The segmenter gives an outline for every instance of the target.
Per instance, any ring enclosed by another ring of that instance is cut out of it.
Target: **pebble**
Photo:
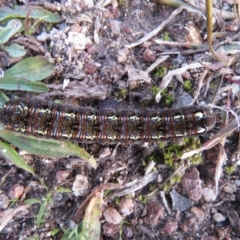
[[[193,206],[191,209],[191,211],[195,216],[197,220],[198,224],[198,225],[202,223],[204,221],[205,215],[204,211],[201,209],[197,207]]]
[[[7,208],[9,205],[9,200],[8,196],[2,193],[1,195],[0,193],[0,209],[4,209],[3,210],[7,209]]]
[[[173,210],[176,210],[181,212],[186,210],[189,209],[193,205],[191,200],[187,198],[184,197],[175,191],[175,189],[173,189],[170,193],[170,194],[172,201],[172,206]]]
[[[226,219],[222,214],[217,212],[217,214],[216,212],[213,216],[214,221],[218,223],[226,220]]]
[[[157,178],[157,182],[160,183],[164,182],[163,181],[163,175],[162,174],[158,174]]]
[[[86,194],[88,190],[88,180],[86,176],[79,174],[77,175],[76,176],[75,181],[73,183],[72,190],[74,195],[77,196],[82,196],[86,195]]]
[[[103,233],[105,236],[112,237],[117,233],[118,233],[120,229],[119,225],[115,225],[110,223],[104,223],[102,227],[103,231]]]
[[[207,188],[203,188],[203,195],[206,201],[209,202],[214,200],[214,190],[206,187]]]
[[[23,186],[19,184],[15,184],[10,190],[9,195],[10,196],[13,198],[20,198],[24,192],[24,188]]]
[[[61,170],[57,171],[56,175],[55,179],[56,177],[57,183],[61,183],[65,182],[70,173],[69,171],[64,170]]]
[[[109,147],[107,147],[102,150],[100,150],[99,157],[100,158],[104,158],[110,155],[111,155],[111,151]]]
[[[123,218],[120,214],[115,208],[110,207],[106,209],[103,214],[105,218],[106,222],[114,224],[119,224],[123,219]]]
[[[161,219],[164,215],[164,209],[162,205],[155,203],[149,203],[147,206],[147,214],[145,218],[144,219],[145,224],[151,225],[154,226],[158,224],[160,217]]]
[[[164,231],[169,235],[174,232],[175,232],[178,227],[177,222],[173,221],[167,221],[164,227]]]
[[[134,204],[132,198],[129,198],[125,197],[121,199],[119,205],[119,210],[123,215],[124,217],[130,215],[133,211]]]
[[[227,193],[232,194],[235,192],[236,192],[236,186],[230,183],[229,183],[224,187],[224,191]]]
[[[96,72],[97,68],[97,66],[93,63],[86,63],[84,68],[84,72],[87,74],[91,74],[91,75]]]
[[[150,49],[146,49],[143,53],[143,57],[144,61],[149,62],[150,63],[155,62],[156,58],[156,54],[151,50]]]
[[[110,23],[110,27],[113,34],[115,35],[119,35],[121,32],[121,22],[117,20],[112,20]]]
[[[235,180],[235,185],[236,187],[240,187],[240,180]]]
[[[129,239],[132,238],[134,236],[134,232],[132,228],[133,227],[128,226],[124,226],[123,229],[124,234],[128,240]]]
[[[191,171],[186,172],[183,177],[181,183],[183,187],[187,193],[189,198],[194,201],[199,201],[202,196],[202,188],[201,184],[202,182],[199,176],[199,171],[194,167],[189,170]]]

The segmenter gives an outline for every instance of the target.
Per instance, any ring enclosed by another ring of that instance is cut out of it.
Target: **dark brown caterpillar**
[[[216,120],[214,115],[209,108],[201,106],[192,106],[179,109],[169,109],[161,111],[157,110],[147,110],[143,111],[137,110],[115,110],[109,109],[97,110],[93,108],[75,108],[68,105],[66,106],[43,100],[30,98],[20,98],[9,101],[3,105],[0,114],[0,120],[5,128],[14,131],[37,136],[66,140],[70,140],[84,142],[94,142],[99,141],[102,143],[109,142],[159,141],[164,140],[173,140],[177,137],[183,137],[197,135],[201,134],[213,128]]]

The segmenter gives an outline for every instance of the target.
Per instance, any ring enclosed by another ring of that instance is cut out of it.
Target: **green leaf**
[[[41,93],[49,91],[48,87],[43,84],[44,83],[33,82],[23,79],[11,76],[6,76],[2,78],[0,78],[0,89],[11,90],[19,90],[24,91],[37,92]]]
[[[94,168],[96,167],[96,163],[93,157],[86,152],[85,149],[81,148],[80,149],[77,145],[70,142],[64,141],[66,142],[62,142],[64,147],[64,148],[68,149],[69,152],[73,155],[75,155],[82,159],[86,161],[87,160]]]
[[[62,19],[59,15],[46,10],[40,7],[30,6],[25,6],[17,7],[16,5],[16,7],[12,9],[5,7],[1,7],[0,10],[0,22],[3,21],[7,21],[8,19],[17,18],[26,18],[29,13],[30,13],[29,18],[38,19],[40,19],[50,23],[57,23],[62,21]]]
[[[18,167],[27,171],[35,175],[33,168],[28,165],[24,160],[24,159],[20,157],[18,153],[10,146],[7,144],[0,141],[0,154],[4,157],[11,161],[13,163]]]
[[[55,192],[60,193],[70,193],[71,191],[71,189],[63,187],[60,187],[56,189]]]
[[[9,46],[3,48],[4,51],[8,52],[8,53],[10,56],[15,58],[22,57],[26,54],[26,52],[24,48],[24,47],[21,46],[17,44],[13,44]]]
[[[102,215],[103,196],[103,192],[97,192],[93,198],[92,197],[86,209],[81,231],[79,235],[81,234],[85,234],[87,235],[87,239],[92,240],[99,239],[101,231],[101,223],[100,219]]]
[[[41,56],[35,56],[37,57],[32,57],[26,58],[24,59],[5,71],[5,76],[14,76],[20,78],[26,79],[32,81],[38,81],[42,80],[47,77],[51,76],[54,72],[54,65],[51,63],[45,58]]]
[[[94,167],[96,167],[96,163],[94,159],[82,148],[81,148],[74,144],[67,142],[57,141],[59,140],[41,138],[41,139],[31,136],[29,136],[21,134],[17,134],[11,131],[7,130],[4,130],[0,132],[0,137],[16,146],[17,147],[26,151],[30,153],[47,157],[58,158],[62,158],[67,157],[70,155],[76,155],[87,162]]]
[[[9,99],[5,93],[1,90],[0,91],[0,105],[2,105],[7,101],[9,101]]]
[[[49,191],[46,195],[46,197],[41,204],[38,215],[37,214],[36,220],[36,224],[38,228],[40,227],[43,222],[44,224],[44,220],[43,218],[49,213],[46,210],[47,206],[51,201],[52,203],[52,193],[50,192]]]
[[[41,200],[34,198],[30,198],[32,199],[28,199],[24,201],[24,204],[42,204]]]
[[[14,20],[9,21],[6,27],[2,28],[0,31],[0,43],[2,44],[6,43],[9,39],[21,29],[22,25],[21,21],[17,19],[12,19]]]

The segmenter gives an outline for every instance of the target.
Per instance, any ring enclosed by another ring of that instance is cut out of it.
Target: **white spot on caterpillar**
[[[196,112],[195,115],[196,120],[199,120],[206,117],[205,113],[201,112]]]
[[[207,130],[205,128],[199,127],[197,129],[197,133],[200,133],[198,134],[205,132]]]

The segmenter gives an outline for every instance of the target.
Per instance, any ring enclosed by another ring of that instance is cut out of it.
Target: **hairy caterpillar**
[[[6,102],[2,107],[0,111],[0,121],[4,128],[14,131],[36,136],[53,138],[63,140],[70,140],[82,142],[94,142],[98,141],[104,143],[146,141],[174,140],[176,138],[190,136],[199,135],[213,128],[215,124],[216,120],[215,116],[208,107],[200,106],[191,106],[178,109],[156,110],[119,110],[105,109],[99,110],[92,108],[86,108],[82,107],[76,108],[69,105],[62,105],[53,103],[46,100],[42,100],[35,98],[20,98]]]

